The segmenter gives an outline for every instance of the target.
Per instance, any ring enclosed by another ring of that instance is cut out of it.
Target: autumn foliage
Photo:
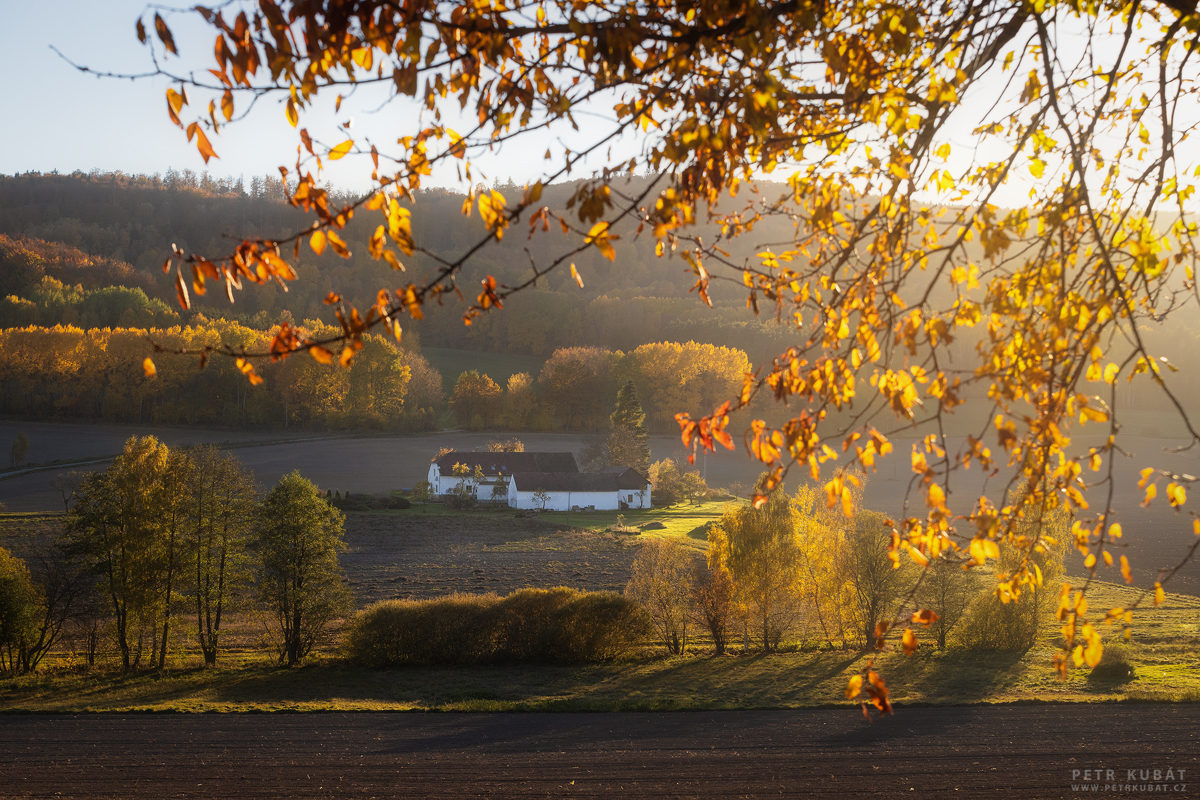
[[[1022,519],[1059,508],[1075,516],[1072,538],[1089,574],[1113,561],[1117,535],[1107,502],[1087,499],[1090,481],[1113,487],[1112,462],[1119,454],[1120,381],[1139,381],[1166,397],[1185,430],[1182,447],[1200,443],[1185,400],[1163,378],[1170,369],[1143,330],[1196,302],[1195,173],[1178,147],[1192,127],[1175,112],[1195,101],[1197,65],[1190,59],[1198,11],[1188,3],[1004,4],[721,3],[419,2],[387,7],[368,2],[263,2],[244,11],[195,8],[215,38],[209,72],[172,71],[180,50],[161,11],[137,20],[137,36],[156,51],[158,72],[171,80],[164,110],[206,162],[215,157],[219,132],[254,102],[272,96],[297,135],[287,200],[316,223],[276,238],[247,238],[224,253],[174,252],[167,262],[182,307],[196,294],[292,280],[301,248],[351,256],[341,233],[355,215],[374,219],[369,254],[397,275],[359,309],[332,295],[340,330],[328,337],[283,328],[267,348],[274,358],[321,347],[348,365],[371,329],[397,333],[400,319],[422,319],[432,304],[455,298],[468,325],[509,305],[509,298],[556,270],[583,284],[573,256],[591,251],[612,262],[624,237],[644,235],[689,272],[699,301],[709,305],[718,279],[742,285],[748,306],[789,324],[793,344],[722,402],[680,419],[685,446],[732,446],[729,415],[765,395],[795,409],[783,424],[748,421],[751,453],[771,471],[756,501],[761,507],[793,466],[822,481],[831,504],[844,504],[851,489],[827,464],[839,456],[868,471],[891,450],[888,426],[913,426],[926,439],[910,453],[919,509],[894,522],[890,552],[925,569],[942,557],[980,567],[1011,548],[1019,557],[995,586],[1002,602],[1042,585],[1035,557],[1053,543],[1018,533]],[[404,265],[424,247],[409,206],[426,177],[442,166],[454,168],[467,188],[462,210],[484,223],[478,239],[419,276]],[[510,196],[478,182],[477,157],[525,134],[579,126],[579,110],[598,105],[615,122],[584,130],[573,148],[548,151],[542,178]],[[385,86],[393,102],[422,112],[386,143],[320,133],[317,98],[370,84]],[[484,247],[518,237],[560,237],[555,255],[532,260],[526,277],[505,284],[489,274],[460,286],[457,278]],[[1061,669],[1101,658],[1099,622],[1127,624],[1127,612],[1088,617],[1085,586],[1063,590]],[[986,471],[1011,465],[1004,503],[984,497],[950,508],[950,474],[973,464]],[[361,199],[340,203],[319,181],[325,162],[357,158],[373,189]],[[726,246],[772,217],[793,221],[790,239],[739,257]],[[1151,464],[1139,489],[1181,511],[1194,478],[1161,473]],[[941,436],[946,417],[967,401],[986,403],[990,423],[959,443]],[[596,172],[560,211],[542,203],[543,189],[585,165]],[[778,169],[790,171],[787,191],[761,196],[752,184]],[[886,711],[888,692],[870,669],[859,689]],[[1083,453],[1071,442],[1088,423],[1105,434],[1103,442]],[[965,368],[951,358],[955,341],[975,341]],[[643,168],[654,178],[641,187],[622,184],[623,176]],[[460,133],[446,123],[452,108],[467,111]],[[1157,602],[1174,566],[1140,602]],[[634,154],[608,149],[620,136],[635,141]],[[700,236],[694,225],[709,217],[720,235]],[[970,132],[971,147],[951,146]],[[965,100],[986,95],[986,108]]]
[[[440,378],[419,355],[401,350],[380,337],[368,336],[355,366],[348,370],[321,364],[312,359],[293,360],[265,373],[262,386],[251,386],[234,360],[215,359],[199,371],[190,359],[161,356],[153,378],[148,380],[142,363],[149,338],[169,347],[194,348],[234,342],[249,349],[268,345],[274,334],[270,331],[255,331],[230,322],[215,321],[201,325],[154,330],[115,328],[85,330],[69,326],[0,329],[0,370],[7,378],[0,386],[0,408],[6,413],[126,422],[205,424],[260,424],[286,426],[347,427],[373,426],[396,429],[422,429],[434,425],[434,410],[442,404]]]

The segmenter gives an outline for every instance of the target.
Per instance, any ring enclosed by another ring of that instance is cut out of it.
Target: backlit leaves
[[[345,337],[355,342],[367,325],[394,326],[396,313],[421,318],[425,304],[463,296],[468,323],[521,288],[483,281],[480,292],[459,289],[468,260],[528,211],[528,236],[554,237],[560,248],[533,272],[562,267],[581,285],[576,253],[591,246],[613,262],[618,227],[653,237],[657,255],[692,274],[699,301],[713,304],[713,287],[731,276],[746,293],[746,307],[789,326],[789,348],[745,377],[741,391],[708,417],[677,416],[684,443],[693,450],[732,442],[728,419],[763,398],[793,410],[747,423],[746,446],[768,471],[764,492],[780,485],[795,465],[825,488],[827,502],[852,510],[852,485],[822,472],[832,466],[871,469],[891,450],[882,420],[914,434],[911,517],[895,522],[894,565],[906,549],[923,568],[951,549],[978,568],[1012,548],[1023,557],[996,587],[1004,598],[1041,579],[1031,559],[1046,543],[1014,534],[1019,521],[1043,506],[1076,515],[1073,545],[1091,570],[1111,563],[1111,519],[1085,493],[1119,454],[1120,384],[1136,380],[1185,408],[1162,377],[1172,370],[1138,333],[1191,302],[1195,276],[1194,177],[1179,171],[1167,110],[1192,101],[1197,67],[1185,58],[1193,27],[1165,5],[1080,7],[1087,28],[1115,32],[1062,45],[1059,10],[1048,4],[745,6],[550,2],[531,9],[485,2],[392,6],[262,1],[251,16],[202,12],[216,35],[213,76],[227,123],[237,91],[281,98],[292,127],[323,89],[350,98],[346,85],[378,80],[425,107],[393,145],[372,147],[370,161],[348,141],[323,153],[298,129],[301,160],[284,172],[292,205],[316,216],[316,226],[281,241],[246,241],[227,259],[209,258],[228,293],[245,282],[287,284],[296,274],[283,255],[306,237],[313,251],[350,255],[341,234],[355,212],[378,213],[367,250],[397,270],[421,248],[409,211],[427,177],[441,164],[462,177],[465,215],[479,214],[485,229],[479,241],[362,313],[338,303]],[[587,150],[548,149],[544,173],[516,202],[479,183],[469,156],[545,126],[577,128]],[[963,100],[998,63],[1014,78],[977,127],[967,160],[949,146]],[[323,158],[361,160],[373,190],[353,205],[337,209],[319,181]],[[584,124],[580,105],[619,85],[610,111],[637,155],[605,156],[608,141]],[[951,471],[972,468],[991,473],[1007,465],[1014,471],[1002,501],[949,494]],[[727,243],[773,218],[786,221],[792,241],[755,247],[751,258],[733,257]],[[1072,627],[1057,666],[1091,662],[1100,648],[1072,600]],[[989,425],[952,446],[944,433],[949,415],[966,402],[987,405]],[[1139,486],[1151,504],[1161,483],[1171,508],[1184,509],[1191,479],[1151,470]],[[204,130],[182,124],[186,96],[171,89],[167,111],[209,159],[219,119],[213,110]],[[538,208],[543,186],[577,179],[583,156],[594,177],[573,182],[565,209]],[[736,192],[778,169],[790,174],[784,193]],[[1071,439],[1083,425],[1109,441],[1089,449]],[[643,195],[620,181],[635,172],[657,176]],[[450,112],[470,120],[467,138],[443,125]],[[154,27],[168,53],[177,51],[158,15]],[[718,236],[697,233],[696,220],[710,220]]]

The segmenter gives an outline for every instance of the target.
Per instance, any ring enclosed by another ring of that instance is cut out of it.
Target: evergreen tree
[[[651,454],[649,444],[649,434],[644,424],[646,416],[632,381],[627,381],[618,392],[615,410],[610,417],[611,430],[607,441],[608,459],[609,464],[633,467],[644,476],[648,476]]]

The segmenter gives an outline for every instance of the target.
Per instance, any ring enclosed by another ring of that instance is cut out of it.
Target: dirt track
[[[1081,796],[1072,786],[1072,770],[1111,769],[1121,783],[1138,770],[1175,769],[1176,777],[1156,793],[1176,797],[1200,796],[1200,705],[1125,705],[900,709],[896,716],[868,723],[856,712],[841,710],[624,714],[436,715],[432,714],[0,717],[0,797],[164,798],[169,797],[623,797],[953,797],[1056,798]]]

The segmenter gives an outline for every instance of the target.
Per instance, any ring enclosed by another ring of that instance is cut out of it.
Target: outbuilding
[[[631,468],[610,468],[598,473],[543,473],[515,472],[508,483],[508,503],[511,508],[566,511],[575,508],[592,508],[596,510],[615,510],[649,508],[651,503],[651,489],[649,481]]]

